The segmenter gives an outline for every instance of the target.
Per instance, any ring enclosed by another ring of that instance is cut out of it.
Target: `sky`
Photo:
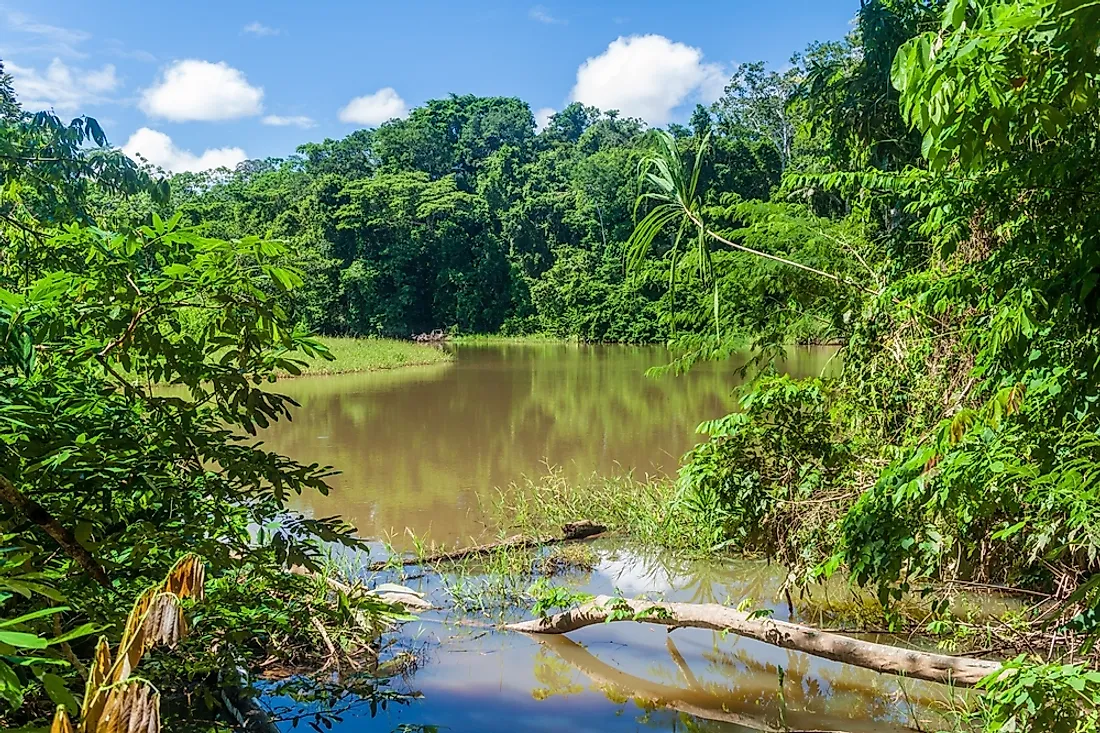
[[[656,125],[685,121],[696,103],[715,101],[736,64],[760,60],[778,69],[812,41],[839,39],[849,31],[860,0],[601,1],[407,0],[340,2],[325,0],[120,1],[0,0],[0,55],[26,111],[51,108],[64,118],[87,113],[99,121],[113,144],[174,172],[233,165],[247,158],[290,156],[301,143],[342,137],[359,128],[375,126],[431,99],[456,94],[516,96],[528,102],[540,123],[572,101],[613,109]]]

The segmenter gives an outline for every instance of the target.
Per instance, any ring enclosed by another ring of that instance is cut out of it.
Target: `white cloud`
[[[36,37],[41,39],[41,43],[29,49],[23,49],[82,58],[87,57],[86,53],[80,51],[75,47],[92,37],[88,32],[66,28],[38,22],[21,12],[7,11],[6,16],[6,24],[12,31]],[[6,49],[10,54],[11,48]]]
[[[670,570],[659,563],[649,561],[638,556],[618,557],[613,556],[601,560],[596,573],[607,578],[616,589],[623,592],[627,596],[638,596],[646,593],[665,594],[672,592],[676,588],[691,584],[688,579],[673,577]]]
[[[262,37],[279,35],[281,30],[267,26],[257,21],[253,21],[243,27],[242,32],[251,34]]]
[[[587,59],[579,68],[571,99],[608,110],[616,109],[625,115],[639,117],[654,125],[663,125],[669,121],[674,110],[690,99],[709,102],[720,96],[727,74],[720,64],[704,62],[702,50],[669,39],[663,36],[652,35],[621,37],[611,43],[601,55]]]
[[[406,103],[392,87],[385,87],[371,94],[354,98],[344,107],[339,111],[339,118],[342,122],[366,125],[378,125],[391,119],[405,117],[408,113],[408,108]]]
[[[229,66],[224,62],[212,63],[207,61],[190,59],[176,62],[168,68],[152,87],[143,90],[139,105],[148,115],[176,121],[217,121],[257,115],[262,112],[263,89],[250,85],[242,72]]]
[[[141,156],[153,164],[173,173],[188,171],[200,171],[223,167],[232,168],[248,158],[241,147],[230,147],[207,149],[197,156],[190,151],[178,148],[167,134],[143,126],[129,137],[122,149],[127,155],[133,158]]]
[[[120,40],[111,38],[106,40],[104,47],[107,52],[116,57],[132,60],[144,63],[154,63],[157,59],[155,55],[143,49],[129,47]]]
[[[115,90],[120,83],[114,66],[109,64],[99,69],[82,70],[67,65],[56,57],[42,74],[36,69],[11,63],[6,65],[6,70],[12,75],[15,89],[24,108],[30,110],[53,109],[60,112],[74,112],[88,105],[104,101],[106,94]]]
[[[546,24],[566,24],[567,21],[554,16],[542,5],[536,5],[529,10],[529,17],[534,20]]]
[[[302,128],[310,128],[316,125],[313,119],[307,116],[292,116],[268,115],[262,118],[261,122],[265,125],[282,127],[283,126],[294,126]]]
[[[550,119],[556,112],[555,108],[545,107],[537,110],[534,115],[536,124],[537,131],[541,132],[546,128],[550,121]]]

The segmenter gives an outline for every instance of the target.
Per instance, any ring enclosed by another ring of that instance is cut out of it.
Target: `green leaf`
[[[48,647],[48,642],[44,639],[36,635],[24,632],[4,631],[0,631],[0,642],[5,643],[18,648],[35,649],[44,649]]]
[[[9,620],[0,621],[0,628],[5,628],[23,623],[29,621],[69,610],[69,607],[62,606],[38,610]]]
[[[945,30],[951,27],[960,28],[965,20],[968,0],[950,0],[944,12],[943,21],[943,27]]]
[[[58,644],[82,637],[97,633],[105,628],[92,623],[86,623],[75,628],[59,636],[48,639],[48,645]]]
[[[80,710],[80,704],[66,686],[62,678],[52,673],[44,673],[39,678],[51,700],[57,705],[64,706],[71,715],[77,715]]]
[[[4,700],[13,709],[19,709],[22,705],[24,694],[24,688],[18,676],[12,668],[5,661],[0,660],[0,699]]]

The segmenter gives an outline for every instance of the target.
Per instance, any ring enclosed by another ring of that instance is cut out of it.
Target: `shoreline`
[[[280,380],[317,376],[333,376],[343,374],[389,371],[403,368],[453,363],[454,356],[437,345],[383,338],[335,337],[318,337],[321,342],[335,358],[331,361],[319,358],[311,359],[298,375],[280,369],[277,375]]]

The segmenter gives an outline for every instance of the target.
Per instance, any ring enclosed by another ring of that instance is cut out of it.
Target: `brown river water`
[[[498,535],[489,509],[498,493],[555,465],[569,478],[626,473],[660,475],[674,472],[683,453],[699,440],[695,426],[731,410],[739,363],[704,364],[682,377],[646,378],[643,371],[668,359],[662,348],[560,345],[457,346],[454,363],[433,367],[289,380],[278,387],[302,403],[292,423],[277,425],[263,435],[269,446],[302,461],[330,464],[341,471],[329,496],[304,496],[298,508],[316,516],[342,515],[370,540],[388,537],[398,549],[409,549],[407,530],[428,541],[455,545]],[[332,729],[342,733],[386,731],[869,731],[938,730],[943,709],[956,694],[943,686],[904,680],[729,635],[688,628],[670,634],[657,625],[620,623],[590,627],[565,637],[537,639],[492,630],[493,621],[522,617],[526,610],[504,601],[496,607],[474,610],[486,627],[451,624],[458,612],[434,611],[404,626],[393,649],[415,651],[420,664],[395,685],[416,699],[384,706],[343,702]],[[783,570],[761,561],[701,562],[608,539],[594,544],[598,559],[594,569],[555,578],[553,582],[587,592],[737,604],[747,598],[777,618],[820,620],[820,600],[791,608],[780,592]],[[399,581],[420,591],[439,606],[451,607],[460,590],[477,597],[476,581],[412,571],[406,576],[372,578],[370,582]],[[783,368],[800,377],[835,368],[833,348],[792,349]],[[273,695],[266,702],[282,714],[303,715],[315,708]],[[833,601],[854,596],[844,585],[822,591]],[[978,611],[1005,601],[984,597],[969,602]],[[372,556],[385,552],[375,541]]]

